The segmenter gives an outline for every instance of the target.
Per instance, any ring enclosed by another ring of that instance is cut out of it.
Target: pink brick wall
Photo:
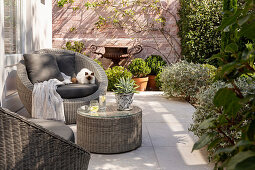
[[[83,41],[88,49],[92,44],[101,46],[108,45],[125,46],[132,47],[133,45],[139,43],[134,39],[138,39],[140,44],[143,46],[143,51],[135,56],[145,58],[152,54],[161,54],[155,50],[150,47],[156,47],[155,41],[153,39],[150,34],[135,34],[131,36],[124,31],[120,29],[115,29],[109,25],[107,28],[98,30],[94,25],[98,18],[98,17],[92,9],[87,10],[84,6],[85,0],[75,0],[75,4],[67,4],[62,8],[57,6],[57,0],[53,0],[53,22],[53,48],[62,48],[67,41]],[[153,34],[157,39],[157,42],[161,52],[166,55],[169,62],[175,62],[179,56],[173,52],[169,53],[171,48],[164,37],[158,32],[154,31]],[[171,15],[167,14],[166,17],[167,22],[166,23],[165,29],[169,29],[171,34],[178,41],[173,43],[177,52],[180,56],[181,49],[179,43],[180,45],[180,40],[177,35],[178,29],[175,20]],[[179,6],[179,0],[169,0],[165,2],[164,6],[178,19],[177,13]],[[99,56],[90,53],[89,50],[84,51],[89,55],[94,58],[98,58]],[[73,7],[79,7],[79,10],[73,11]],[[70,31],[71,26],[75,28],[75,31]],[[105,59],[103,61],[109,64],[110,62]]]

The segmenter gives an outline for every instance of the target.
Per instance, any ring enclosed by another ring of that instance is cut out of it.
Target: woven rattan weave
[[[15,113],[9,111],[0,107],[0,169],[3,170],[30,170],[34,169],[57,170],[83,170],[88,168],[88,164],[90,159],[90,154],[79,146],[58,136],[51,132],[34,123],[28,121]]]
[[[142,111],[138,106],[134,106],[132,110],[128,111],[118,111],[116,106],[111,105],[107,107],[106,112],[102,113],[94,114],[85,113],[80,109],[78,109],[77,120],[77,144],[81,146],[87,150],[91,152],[98,153],[119,153],[129,151],[137,148],[141,146],[142,138]]]
[[[76,115],[77,109],[81,106],[85,104],[88,104],[90,100],[96,99],[98,98],[100,94],[104,92],[107,87],[108,83],[108,80],[104,70],[94,61],[88,57],[81,54],[75,52],[75,66],[76,72],[78,72],[83,68],[87,68],[93,72],[95,73],[96,81],[97,79],[96,83],[98,86],[98,90],[94,93],[93,94],[83,98],[68,99],[64,99],[64,107],[66,124],[69,124],[76,123]],[[24,64],[24,60],[21,60],[18,65],[17,68],[17,89],[21,100],[28,112],[31,114],[32,104],[32,95],[33,85],[28,78],[26,68]],[[44,49],[34,52],[35,53],[45,53],[54,54],[69,53],[73,54],[74,52],[72,51],[60,49]]]

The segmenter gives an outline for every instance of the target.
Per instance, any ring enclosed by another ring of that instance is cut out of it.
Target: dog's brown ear
[[[91,75],[94,76],[94,72],[92,72]]]
[[[88,72],[85,72],[85,75],[88,75]]]

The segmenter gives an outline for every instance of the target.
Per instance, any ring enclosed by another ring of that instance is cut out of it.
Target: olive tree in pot
[[[161,56],[157,55],[153,55],[149,56],[149,57],[145,59],[145,61],[150,68],[151,69],[151,73],[147,76],[149,77],[147,89],[150,90],[158,90],[158,88],[156,84],[156,79],[155,81],[156,76],[162,72],[163,67],[167,65],[166,61],[163,60]]]
[[[130,78],[126,78],[122,77],[122,79],[121,77],[116,85],[115,83],[115,91],[114,89],[115,94],[116,102],[119,110],[123,111],[124,110],[131,110],[130,105],[132,104],[133,100],[134,93],[138,92],[135,90],[138,88],[134,81]]]
[[[132,61],[132,62],[128,67],[128,68],[133,75],[133,79],[135,82],[139,87],[136,89],[139,91],[145,91],[147,86],[148,81],[148,77],[147,76],[151,71],[151,70],[148,66],[146,62],[141,58],[137,58]]]

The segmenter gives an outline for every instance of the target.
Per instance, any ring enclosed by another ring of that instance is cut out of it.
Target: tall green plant
[[[215,77],[216,80],[222,80],[232,85],[232,87],[227,87],[219,89],[215,95],[213,102],[216,107],[222,111],[216,119],[207,119],[201,123],[200,129],[208,129],[208,132],[206,133],[194,144],[193,149],[199,149],[207,145],[211,147],[218,145],[223,141],[228,144],[223,145],[215,151],[214,159],[216,163],[216,168],[221,169],[225,168],[229,170],[235,169],[236,170],[246,169],[250,170],[255,168],[254,160],[255,162],[255,91],[248,93],[242,92],[235,82],[236,79],[243,76],[251,77],[250,84],[255,85],[255,79],[253,75],[255,74],[254,64],[255,56],[255,13],[255,7],[254,0],[247,0],[245,4],[235,9],[235,7],[225,9],[223,20],[219,29],[229,35],[224,42],[220,53],[212,57],[212,59],[217,58],[220,62],[220,66]],[[240,129],[240,138],[236,139],[223,132],[225,128],[232,129]],[[229,0],[224,0],[224,4],[228,5],[234,2]],[[244,44],[243,39],[247,39],[248,43]]]
[[[181,6],[179,12],[180,19],[178,23],[179,29],[179,35],[181,39],[182,54],[187,61],[197,63],[206,63],[208,58],[215,54],[217,54],[220,50],[221,39],[221,35],[220,31],[216,30],[220,25],[222,18],[222,0],[180,0],[180,4]],[[215,64],[215,62],[211,61],[210,64]]]

